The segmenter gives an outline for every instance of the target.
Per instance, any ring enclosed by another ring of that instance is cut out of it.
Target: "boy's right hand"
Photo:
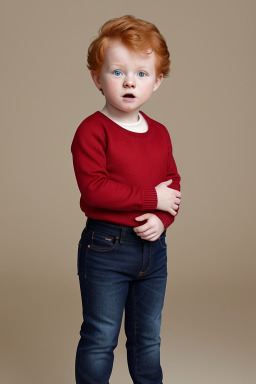
[[[166,211],[173,215],[174,216],[178,215],[177,214],[176,210],[178,209],[181,199],[181,192],[167,187],[172,183],[172,179],[162,182],[155,187],[157,193],[158,203],[156,209],[159,210]]]

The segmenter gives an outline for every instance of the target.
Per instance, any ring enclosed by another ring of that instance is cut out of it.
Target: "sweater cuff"
[[[157,211],[153,213],[161,220],[163,224],[165,229],[166,229],[174,222],[175,218],[175,216],[174,216],[169,213],[165,211]]]
[[[155,210],[157,206],[158,201],[157,198],[157,193],[155,188],[152,188],[148,189],[144,189],[144,203],[143,210]]]

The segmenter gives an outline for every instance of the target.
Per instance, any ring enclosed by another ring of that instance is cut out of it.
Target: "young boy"
[[[139,109],[159,87],[164,77],[168,76],[170,65],[169,52],[164,38],[153,24],[130,16],[124,16],[105,23],[88,49],[88,67],[95,85],[105,97],[105,106],[83,120],[77,129],[71,147],[75,175],[81,195],[80,206],[87,218],[78,246],[77,263],[83,310],[83,318],[77,350],[75,371],[77,384],[108,384],[114,362],[114,350],[117,345],[123,313],[125,308],[125,327],[128,368],[133,382],[137,384],[163,384],[163,375],[160,363],[160,342],[161,314],[164,303],[167,275],[166,230],[173,223],[181,202],[180,179],[173,155],[171,139],[166,127],[152,119]]]

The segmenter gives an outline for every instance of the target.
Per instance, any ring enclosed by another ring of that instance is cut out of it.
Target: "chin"
[[[128,106],[126,107],[121,107],[116,109],[120,109],[119,110],[124,112],[128,112],[137,111],[135,110],[140,109],[136,106],[137,107],[132,106]]]

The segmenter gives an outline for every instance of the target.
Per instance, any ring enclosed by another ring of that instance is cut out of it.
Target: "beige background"
[[[177,166],[182,178],[182,203],[175,224],[168,229],[168,284],[162,324],[162,364],[165,384],[252,384],[256,382],[255,291],[255,159],[253,155],[255,144],[255,31],[256,2],[247,0],[183,1],[128,1],[39,1],[1,1],[1,121],[1,284],[1,354],[0,381],[4,384],[74,384],[74,362],[82,316],[78,278],[76,274],[77,245],[86,219],[79,207],[79,193],[74,174],[70,147],[76,128],[84,118],[103,106],[103,97],[96,89],[85,66],[88,46],[105,20],[128,13],[155,23],[167,40],[172,60],[171,73],[143,110],[167,126],[171,134]],[[124,330],[122,326],[110,384],[131,383],[126,361]]]

